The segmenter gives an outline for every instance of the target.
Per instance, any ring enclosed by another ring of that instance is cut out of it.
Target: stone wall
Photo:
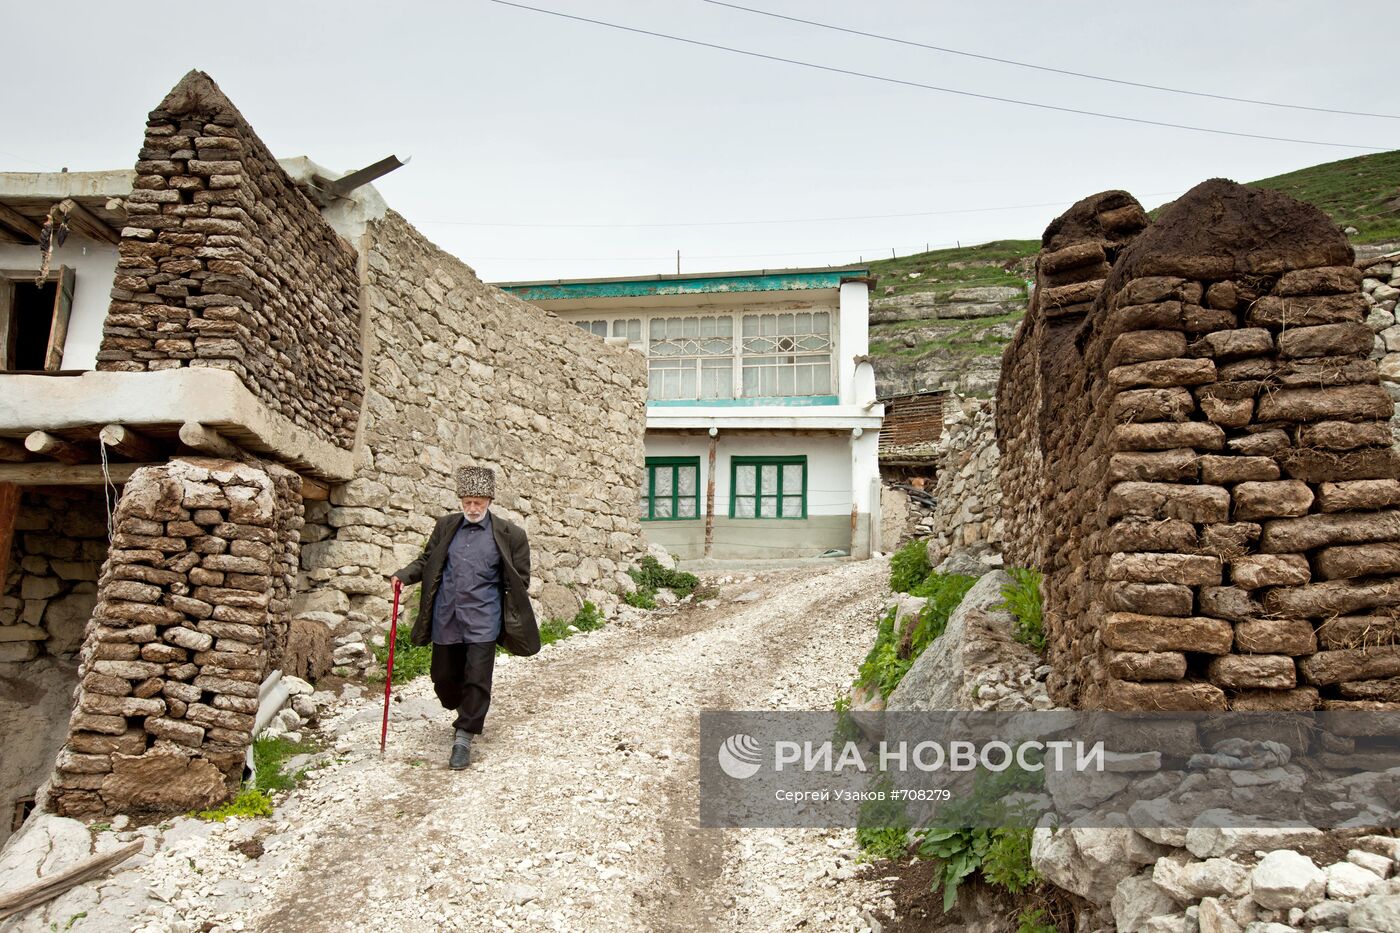
[[[206,74],[191,71],[150,115],[132,194],[127,198],[128,225],[121,233],[118,267],[98,361],[98,370],[146,371],[197,365],[232,370],[263,403],[314,434],[347,449],[352,446],[362,395],[357,270],[355,252],[337,235],[280,166],[243,117]]]
[[[525,526],[532,544],[532,587],[542,618],[572,615],[584,597],[609,607],[629,581],[624,572],[643,554],[637,504],[644,462],[646,370],[643,355],[610,345],[553,315],[482,283],[468,266],[437,248],[394,212],[370,224],[361,246],[366,258],[365,286],[367,389],[359,476],[311,508],[302,557],[304,595],[297,600],[299,612],[324,620],[336,637],[338,664],[367,663],[365,636],[384,627],[390,610],[385,576],[417,556],[436,518],[459,507],[451,477],[456,466],[490,465],[498,474],[494,509]]]
[[[990,401],[950,396],[944,414],[944,432],[938,444],[937,478],[932,491],[935,499],[927,548],[930,564],[936,566],[954,553],[978,556],[1001,553],[1003,536],[1002,497],[998,480],[999,455],[995,435],[995,407]]]
[[[28,661],[42,654],[58,656],[76,653],[82,641],[84,629],[96,599],[98,569],[107,552],[106,507],[101,489],[75,487],[48,493],[27,488],[22,491],[7,577],[0,598],[0,662]]]
[[[301,525],[301,478],[279,466],[193,458],[137,470],[125,487],[114,514],[115,533],[99,579],[97,603],[80,656],[79,682],[67,743],[59,756],[50,791],[49,805],[61,815],[191,809],[216,804],[238,787],[257,709],[259,685],[280,653]]]
[[[1362,292],[1368,307],[1366,322],[1376,334],[1371,355],[1378,362],[1381,384],[1389,392],[1392,399],[1400,401],[1400,326],[1397,322],[1397,299],[1400,295],[1400,252],[1387,251],[1364,259],[1359,256],[1356,264],[1362,275]],[[1400,415],[1391,422],[1393,436],[1400,443]]]
[[[1117,708],[1212,709],[1344,708],[1400,700],[1389,678],[1400,672],[1396,606],[1400,605],[1400,467],[1388,427],[1395,406],[1379,383],[1359,274],[1345,239],[1320,211],[1281,195],[1216,180],[1200,185],[1169,207],[1148,231],[1109,250],[1093,232],[1117,192],[1080,202],[1048,230],[1026,335],[1010,347],[1001,390],[1003,491],[1009,501],[1039,502],[1040,516],[1008,523],[1009,554],[1041,556],[1056,700],[1073,706]],[[1010,408],[1005,402],[1038,390],[1044,403],[1034,410]],[[1062,284],[1047,280],[1068,270],[1081,281]]]

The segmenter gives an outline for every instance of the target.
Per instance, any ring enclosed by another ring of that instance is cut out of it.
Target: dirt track
[[[696,825],[697,712],[707,706],[746,709],[829,708],[870,644],[874,618],[886,591],[887,564],[877,560],[813,570],[771,572],[748,583],[728,586],[715,608],[689,607],[570,639],[532,659],[504,659],[497,669],[493,705],[471,769],[454,773],[444,767],[451,735],[449,715],[437,707],[425,678],[404,688],[386,759],[362,756],[325,771],[283,803],[246,908],[219,918],[260,930],[698,930],[863,929],[862,903],[875,904],[877,886],[843,879],[853,856],[853,831],[700,830]],[[329,722],[341,748],[374,748],[380,728],[373,699]]]

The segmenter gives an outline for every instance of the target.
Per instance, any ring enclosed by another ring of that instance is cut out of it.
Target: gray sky
[[[1125,187],[1150,207],[1211,176],[1251,180],[1371,151],[1222,136],[1067,114],[895,85],[705,49],[474,0],[453,3],[245,2],[234,6],[193,4],[134,12],[120,3],[7,4],[10,35],[5,62],[14,79],[0,86],[0,168],[16,171],[131,167],[146,114],[190,67],[209,72],[277,155],[306,155],[334,169],[354,169],[392,152],[413,162],[377,184],[392,207],[489,281],[674,272],[677,248],[684,272],[836,264],[1004,237],[1034,237],[1070,202],[1104,188]],[[931,44],[1139,82],[1318,107],[1393,113],[1394,57],[1374,52],[1368,36],[1393,24],[1394,6],[1380,2],[1021,3],[735,0],[748,6]],[[521,0],[530,5],[790,58],[985,94],[1211,128],[1387,148],[1400,148],[1400,120],[1284,110],[1125,87],[896,45],[688,0]],[[710,223],[801,219],[796,223],[646,227],[488,226]],[[958,211],[933,216],[846,220],[820,218]]]

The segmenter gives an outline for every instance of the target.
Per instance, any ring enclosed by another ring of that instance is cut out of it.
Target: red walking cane
[[[385,750],[389,709],[389,704],[391,696],[394,653],[397,629],[397,621],[402,583],[396,576],[393,580],[393,605],[391,619],[391,629],[389,637],[384,707],[381,734],[381,743],[380,750],[382,756]]]

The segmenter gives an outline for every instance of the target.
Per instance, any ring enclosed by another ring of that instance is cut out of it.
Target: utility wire
[[[884,35],[749,7],[723,0],[700,0],[713,5],[844,33],[955,55],[1069,76],[1139,88],[1254,105],[1345,115],[1389,119],[1400,119],[1400,115],[1372,113],[1260,100],[1170,87],[1109,77],[1040,65]]]
[[[1389,151],[1392,147],[1281,137],[1181,124],[1086,110],[1044,103],[1023,100],[939,86],[741,49],[533,6],[507,0],[487,0],[495,4],[653,37],[816,70],[979,99],[1013,104],[1045,110],[1096,117],[1124,122],[1227,136],[1307,145],[1380,151]]]
[[[903,213],[766,220],[754,220],[615,224],[611,223],[509,223],[433,220],[418,222],[426,224],[484,227],[545,229],[622,229],[767,225],[926,217],[1051,207],[1072,204],[1071,200],[1030,204]],[[1144,193],[1144,197],[1178,195],[1179,191]]]

